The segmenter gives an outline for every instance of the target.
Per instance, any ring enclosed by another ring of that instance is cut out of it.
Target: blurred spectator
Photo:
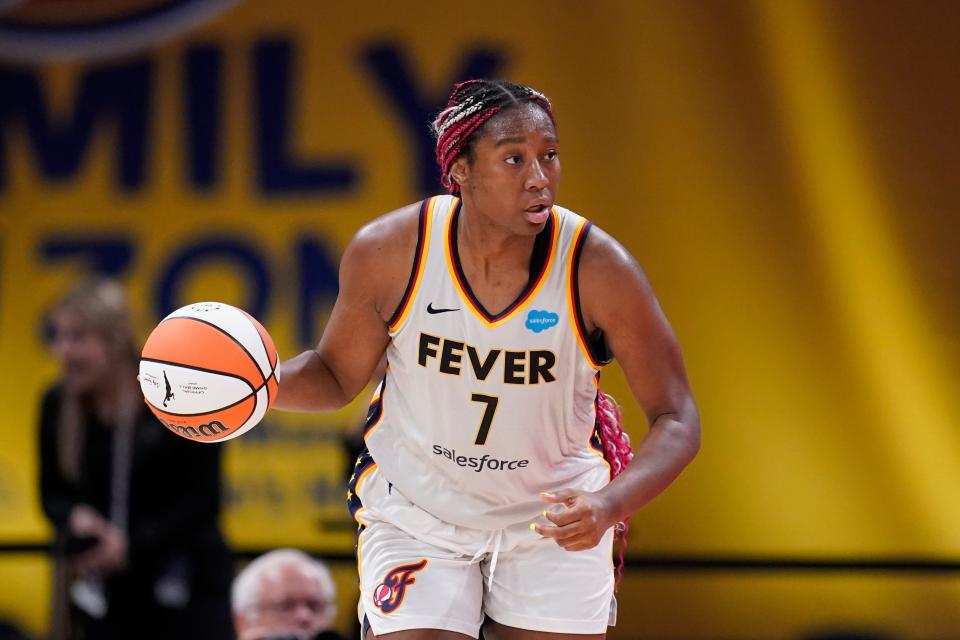
[[[225,639],[233,637],[228,603],[232,561],[217,524],[220,507],[220,446],[192,443],[171,433],[156,420],[144,404],[137,381],[138,352],[123,291],[117,282],[89,281],[75,288],[58,303],[52,313],[52,348],[61,368],[61,377],[43,396],[40,421],[40,477],[43,508],[56,530],[51,639]]]
[[[238,576],[232,588],[232,604],[238,640],[340,640],[341,636],[333,628],[336,612],[336,589],[328,569],[323,563],[298,550],[292,549],[279,549],[260,556],[249,564]]]

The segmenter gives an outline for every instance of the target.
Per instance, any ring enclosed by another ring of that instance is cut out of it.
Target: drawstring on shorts
[[[474,554],[471,563],[476,562],[482,558],[486,553],[491,552],[490,568],[487,583],[488,591],[492,589],[492,581],[502,543],[503,535],[503,529],[499,529],[491,531],[482,548]]]

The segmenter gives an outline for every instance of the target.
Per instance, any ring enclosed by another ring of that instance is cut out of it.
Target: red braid
[[[480,112],[462,123],[451,126],[438,141],[438,161],[441,167],[441,184],[455,195],[459,192],[459,185],[450,178],[449,171],[454,161],[459,154],[464,144],[472,133],[481,127],[494,115],[500,111],[500,107],[494,107],[484,112]],[[439,151],[441,148],[445,149],[441,156]]]
[[[598,388],[596,400],[596,429],[603,451],[604,459],[609,463],[611,480],[619,475],[627,468],[633,458],[633,453],[628,434],[622,429],[621,420],[621,414],[619,406],[613,399]],[[629,516],[615,525],[615,539],[620,541],[615,583],[615,590],[619,586],[622,576],[627,545],[627,534],[629,526]]]

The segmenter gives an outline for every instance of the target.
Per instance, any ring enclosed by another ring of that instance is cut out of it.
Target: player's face
[[[331,605],[323,592],[321,584],[314,577],[306,575],[295,564],[280,565],[278,573],[265,576],[260,591],[262,601],[256,625],[271,635],[291,635],[311,637],[327,629],[331,622]]]
[[[54,335],[52,345],[53,351],[61,366],[63,383],[69,391],[76,393],[89,393],[109,379],[111,366],[110,347],[104,338],[76,311],[65,309],[56,313],[53,318]]]
[[[459,170],[465,175],[461,185],[466,205],[480,210],[495,223],[519,234],[538,233],[544,227],[557,194],[560,177],[559,142],[555,128],[549,116],[541,107],[531,103],[498,114],[485,124],[474,144],[473,162],[461,158]]]

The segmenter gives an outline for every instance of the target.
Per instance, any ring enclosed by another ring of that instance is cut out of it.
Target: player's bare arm
[[[389,340],[387,325],[391,315],[401,301],[409,277],[416,245],[419,204],[414,204],[384,215],[359,230],[345,250],[340,263],[339,276],[340,290],[329,320],[317,347],[281,363],[279,392],[274,408],[290,411],[315,411],[339,409],[351,401],[365,388],[382,357]]]
[[[544,498],[549,502],[562,502],[567,509],[549,513],[548,517],[556,526],[538,527],[542,534],[555,538],[558,544],[571,551],[593,548],[607,529],[640,509],[663,491],[693,459],[699,449],[700,437],[699,416],[688,382],[678,343],[644,273],[636,261],[617,241],[594,226],[585,242],[579,273],[582,312],[588,333],[602,332],[625,373],[632,392],[647,416],[650,430],[634,450],[635,457],[627,469],[607,486],[595,493],[564,491]]]

